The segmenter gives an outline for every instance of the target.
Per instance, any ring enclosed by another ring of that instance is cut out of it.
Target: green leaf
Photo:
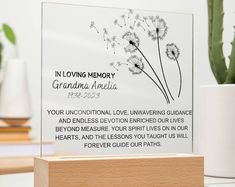
[[[5,24],[3,24],[2,28],[4,33],[6,37],[9,41],[10,42],[14,45],[16,44],[16,38],[13,30],[9,25]]]
[[[2,55],[3,47],[2,43],[0,43],[0,68],[1,70],[2,59]]]

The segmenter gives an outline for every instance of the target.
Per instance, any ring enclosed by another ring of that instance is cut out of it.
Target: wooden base
[[[166,187],[177,187],[181,186],[186,187],[204,187],[204,163],[202,156],[186,155],[181,154],[177,155],[170,155],[146,156],[107,157],[51,157],[35,158],[34,179],[35,183],[34,187],[103,187],[155,187],[159,186]]]

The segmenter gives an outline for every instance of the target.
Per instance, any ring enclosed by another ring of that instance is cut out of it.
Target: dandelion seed
[[[113,62],[112,61],[109,65],[115,69],[117,72],[118,70],[119,69],[115,67],[115,63]]]
[[[149,27],[150,26],[147,21],[148,19],[148,17],[143,17],[145,24]]]
[[[116,25],[122,28],[123,26],[119,24],[118,20],[116,18],[114,21],[114,25]]]
[[[149,16],[149,19],[152,23],[154,20],[154,16]]]
[[[130,29],[134,30],[134,29],[136,22],[135,20],[132,26],[130,26]]]
[[[94,21],[91,21],[90,26],[90,28],[93,28],[95,24]]]
[[[139,21],[137,24],[137,27],[139,27],[143,29],[145,32],[145,29],[141,24]]]
[[[95,25],[95,22],[93,21],[91,21],[90,25],[90,29],[93,29],[94,28],[99,35],[99,32]]]
[[[133,14],[133,10],[131,9],[129,9],[128,12],[128,19],[129,19],[131,14]]]
[[[112,43],[111,46],[113,49],[115,55],[115,50],[116,44],[114,43]]]
[[[144,20],[140,18],[140,15],[138,14],[136,14],[135,19],[139,21],[144,22]]]
[[[109,49],[109,45],[111,42],[112,41],[108,38],[106,38],[106,49],[108,50]]]
[[[155,16],[155,18],[153,15],[153,18],[151,18],[152,25],[156,28],[157,26],[157,21],[160,19],[159,16]]]
[[[126,63],[121,63],[119,60],[117,63],[118,67],[122,66],[123,65],[129,65]]]
[[[122,15],[121,17],[123,20],[125,26],[126,26],[126,22],[125,15]]]
[[[113,42],[114,42],[119,45],[121,44],[117,41],[117,40],[116,36],[112,36],[112,38],[111,38]]]
[[[154,41],[157,39],[156,32],[155,30],[152,31],[148,30],[148,36]]]
[[[106,35],[108,35],[108,32],[106,28],[103,28],[103,40],[106,41]]]

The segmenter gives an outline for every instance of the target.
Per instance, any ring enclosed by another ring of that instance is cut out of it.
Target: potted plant
[[[30,108],[29,96],[28,89],[26,71],[25,62],[21,59],[17,57],[15,52],[16,50],[16,38],[13,30],[8,24],[3,24],[0,30],[4,37],[9,42],[3,42],[0,37],[0,118],[3,120],[12,122],[8,125],[21,125],[25,121],[29,119],[31,113]],[[11,44],[11,48],[8,47],[9,43]],[[4,66],[3,64],[4,61]]]
[[[3,60],[4,62],[3,54],[4,48],[3,37],[5,37],[10,44],[14,46],[16,45],[16,39],[15,34],[13,30],[8,24],[4,23],[0,29],[0,83],[2,82],[3,74]]]
[[[234,136],[235,128],[235,36],[231,43],[232,47],[231,53],[229,57],[229,64],[227,67],[223,51],[223,41],[222,43],[224,13],[223,6],[223,0],[208,0],[208,23],[209,28],[208,45],[210,66],[218,85],[204,86],[201,89],[201,116],[202,134],[200,145],[200,151],[205,157],[205,174],[207,175],[221,177],[235,177],[235,134]]]

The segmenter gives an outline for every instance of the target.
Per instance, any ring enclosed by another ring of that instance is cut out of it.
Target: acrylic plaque
[[[155,11],[98,7],[50,3],[42,3],[42,10],[42,141],[53,141],[58,152],[68,155],[116,155],[139,154],[176,153],[192,153],[193,106],[193,14],[159,12]],[[42,146],[42,155],[47,149]]]

